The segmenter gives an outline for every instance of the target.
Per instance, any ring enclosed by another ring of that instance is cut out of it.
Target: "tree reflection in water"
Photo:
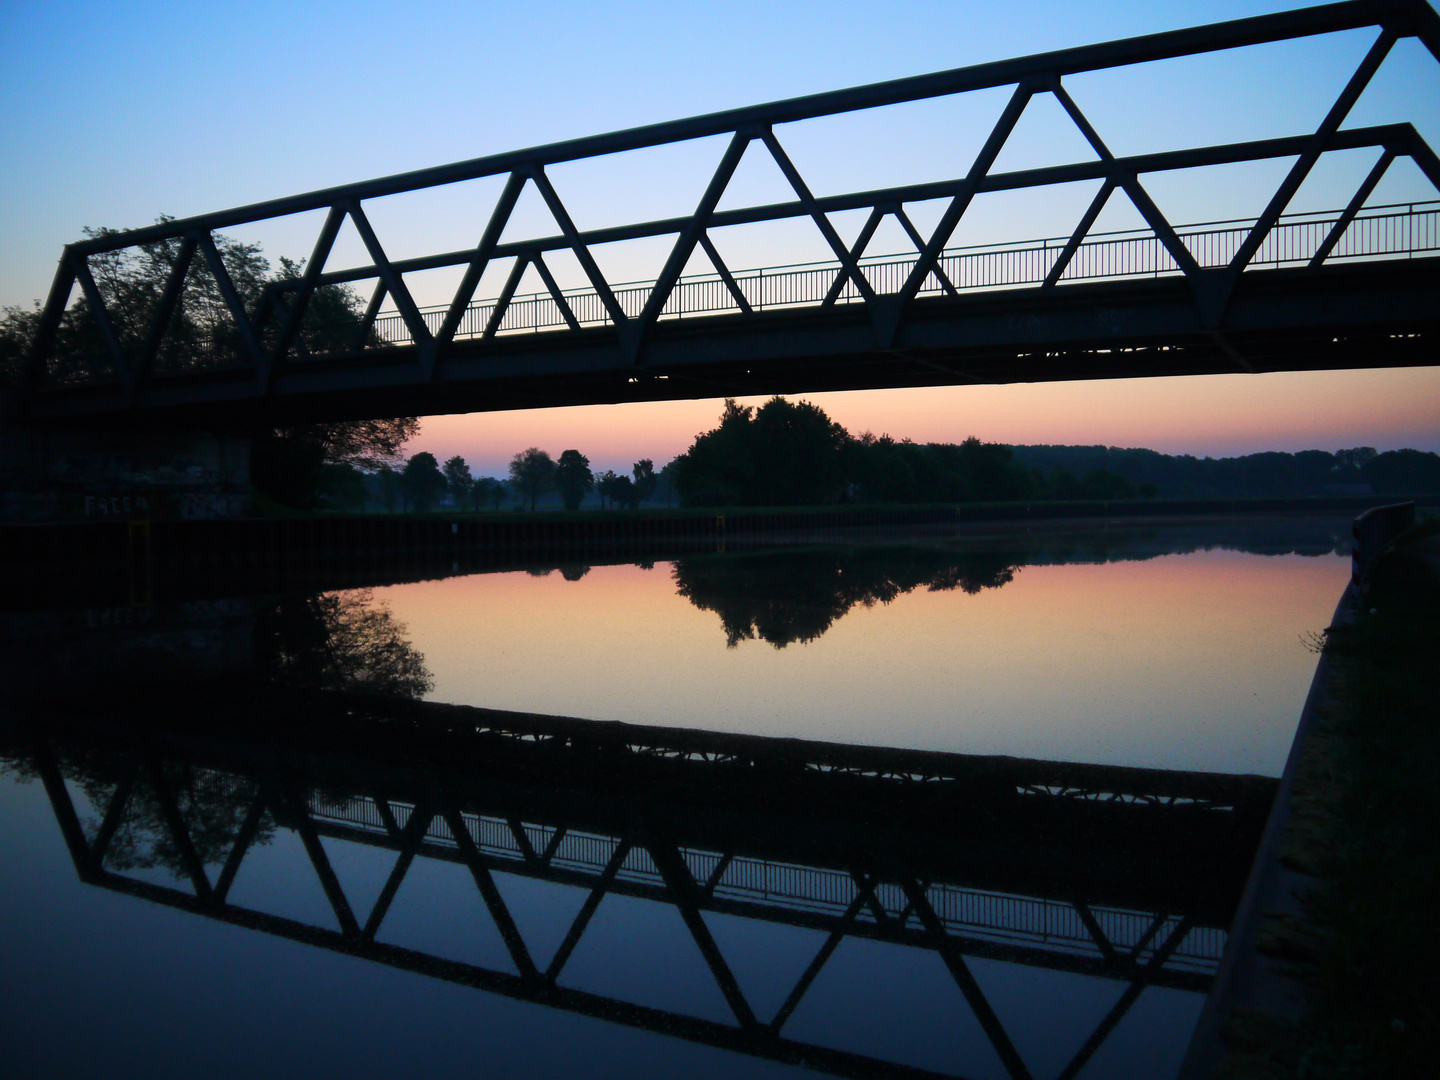
[[[674,563],[673,575],[678,593],[696,606],[720,615],[729,648],[758,637],[778,649],[794,642],[807,643],[820,637],[857,603],[870,608],[922,587],[930,591],[963,590],[970,595],[1011,582],[1020,561],[1007,552],[960,552],[921,548],[858,547],[822,550],[786,551],[726,557],[681,558]]]
[[[69,748],[60,754],[60,772],[83,792],[92,807],[107,806],[122,784],[129,792],[124,816],[107,824],[90,815],[82,824],[89,836],[113,829],[107,848],[107,865],[120,872],[162,868],[180,880],[194,875],[193,858],[203,866],[223,862],[246,826],[247,808],[259,790],[253,780],[241,781],[189,763],[154,761],[138,743],[133,755]],[[418,700],[434,686],[422,654],[405,638],[407,628],[369,589],[352,591],[289,596],[256,605],[254,620],[255,683],[284,695],[297,691],[342,691]],[[165,810],[166,797],[187,823],[189,850],[178,847]],[[268,812],[256,823],[249,844],[266,844],[275,834],[276,823]],[[28,757],[0,757],[18,776],[36,775]]]
[[[344,690],[419,700],[433,688],[433,678],[420,652],[404,638],[408,628],[396,619],[385,602],[376,602],[370,589],[284,598],[259,610],[255,635],[257,667],[261,677],[292,689]]]

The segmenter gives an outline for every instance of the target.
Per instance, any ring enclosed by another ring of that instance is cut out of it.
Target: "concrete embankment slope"
[[[1414,506],[1381,508],[1357,519],[1355,574],[1337,608],[1219,973],[1180,1074],[1182,1080],[1215,1078],[1431,1076],[1440,1046],[1440,940],[1433,908],[1440,881],[1440,847],[1433,835],[1440,808],[1433,778],[1440,763],[1440,681],[1433,658],[1440,653],[1440,533],[1436,520],[1414,527]]]

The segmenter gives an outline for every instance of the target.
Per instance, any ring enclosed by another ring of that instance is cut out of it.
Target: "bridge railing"
[[[937,261],[944,280],[932,271],[916,297],[1044,285],[1071,238],[1051,238],[947,249]],[[1440,251],[1440,201],[1377,206],[1352,218],[1328,255],[1328,262],[1414,257]],[[1068,282],[1182,275],[1183,271],[1154,230],[1137,229],[1095,234],[1076,248],[1056,280]],[[833,303],[864,303],[864,298],[837,260],[738,271],[731,277],[754,311],[824,305],[839,283]],[[1251,270],[1311,265],[1345,212],[1335,210],[1282,216],[1250,261]],[[1176,234],[1202,268],[1224,267],[1232,261],[1255,227],[1254,219],[1238,219],[1177,227]],[[718,272],[679,278],[659,318],[663,319],[741,313],[736,299]],[[530,333],[568,329],[570,325],[553,293],[539,292],[511,298],[494,333]],[[917,254],[862,257],[858,264],[876,294],[898,294],[921,257]],[[595,289],[573,289],[561,294],[581,327],[612,326],[615,322]],[[456,332],[457,340],[484,336],[499,300],[492,298],[469,304]],[[654,290],[654,282],[630,282],[614,286],[614,296],[626,317],[639,317]],[[375,332],[387,345],[415,344],[404,317],[391,311],[375,319]],[[449,310],[445,305],[420,310],[429,331],[438,332]]]
[[[948,933],[969,938],[1087,956],[1098,955],[1096,940],[1074,905],[1040,897],[1017,896],[941,882],[926,886],[926,896]],[[858,891],[852,874],[840,869],[801,865],[684,847],[680,850],[697,882],[715,880],[711,895],[744,904],[752,912],[802,912],[840,918],[854,901]],[[459,813],[474,845],[483,855],[512,872],[525,873],[529,860],[514,831],[522,828],[533,851],[542,851],[556,842],[548,867],[599,882],[622,842],[619,838],[569,830],[556,841],[554,828],[468,812]],[[1147,962],[1179,925],[1179,916],[1160,917],[1147,913],[1093,904],[1087,908],[1113,947],[1133,952],[1140,963]],[[383,840],[390,834],[377,806],[368,797],[333,801],[311,795],[307,806],[315,822],[339,824]],[[1224,929],[1195,925],[1190,927],[1165,961],[1171,969],[1213,974],[1228,938]],[[632,847],[622,860],[616,878],[662,895],[666,887],[663,876],[645,849]],[[872,889],[887,918],[901,922],[911,904],[898,884],[881,882]],[[431,853],[459,851],[446,820],[431,819],[424,836]],[[391,801],[387,807],[403,829],[414,807]],[[862,923],[876,923],[877,915],[867,907],[855,917]]]

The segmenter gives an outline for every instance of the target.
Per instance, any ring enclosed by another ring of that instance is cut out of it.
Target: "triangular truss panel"
[[[1200,268],[1226,267],[1250,234],[1253,225],[1296,164],[1297,158],[1289,157],[1224,164],[1146,174],[1141,178],[1147,193],[1168,221],[1190,223],[1176,230],[1178,236]],[[1286,237],[1272,235],[1271,251],[1287,250]],[[1270,262],[1257,254],[1252,263]],[[1195,211],[1197,207],[1204,208],[1204,218]]]
[[[516,965],[503,937],[467,869],[463,865],[427,859],[417,859],[410,864],[375,935],[376,943],[401,947],[459,963],[481,965],[509,973],[517,973]]]
[[[938,954],[916,951],[893,952],[877,942],[851,937],[841,942],[786,1026],[789,1037],[828,1044],[836,1049],[942,1074],[989,1077],[1017,1076],[1005,1067]],[[885,972],[886,978],[875,978],[877,969]]]
[[[606,996],[650,1008],[658,1008],[719,1023],[733,1023],[735,1019],[681,913],[675,908],[621,895],[609,896],[601,903],[558,981],[562,986],[585,987]],[[618,955],[627,956],[627,963],[618,966],[613,960]]]
[[[1010,87],[992,87],[965,93],[932,97],[817,117],[776,127],[793,161],[818,197],[952,179],[963,174],[980,150],[1010,98]]]
[[[1401,37],[1394,45],[1350,111],[1343,127],[1353,129],[1392,124],[1412,124],[1431,147],[1440,145],[1440,78],[1440,65],[1419,38]]]
[[[1098,160],[1098,155],[1054,94],[1042,92],[1031,97],[1006,144],[997,157],[992,172],[1005,173],[1068,165],[1078,162]]]
[[[1064,76],[1064,84],[1117,156],[1136,155],[1292,135],[1297,132],[1316,129],[1377,36],[1373,29],[1355,30],[1175,57],[1143,64],[1108,67]],[[1242,111],[1216,109],[1217,86],[1247,102]],[[1283,89],[1277,92],[1277,78],[1283,79]]]
[[[563,161],[547,167],[547,173],[576,225],[582,231],[602,229],[616,222],[688,218],[696,209],[730,142],[726,135],[713,135],[702,138],[669,143],[624,152]],[[654,178],[638,183],[637,178]]]
[[[777,162],[760,140],[753,140],[748,142],[716,206],[717,212],[737,211],[753,207],[794,202],[798,196]]]

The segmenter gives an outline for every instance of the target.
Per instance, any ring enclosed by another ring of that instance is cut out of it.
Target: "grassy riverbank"
[[[1260,931],[1261,950],[1289,963],[1306,996],[1306,1016],[1297,1026],[1258,1013],[1231,1017],[1224,1033],[1232,1051],[1215,1075],[1227,1077],[1433,1077],[1440,1053],[1440,737],[1440,521],[1433,520],[1410,533],[1375,565],[1355,619],[1325,635],[1335,674],[1330,705],[1320,715],[1297,772],[1290,822],[1280,847],[1282,864],[1315,879],[1300,920],[1273,920]]]

